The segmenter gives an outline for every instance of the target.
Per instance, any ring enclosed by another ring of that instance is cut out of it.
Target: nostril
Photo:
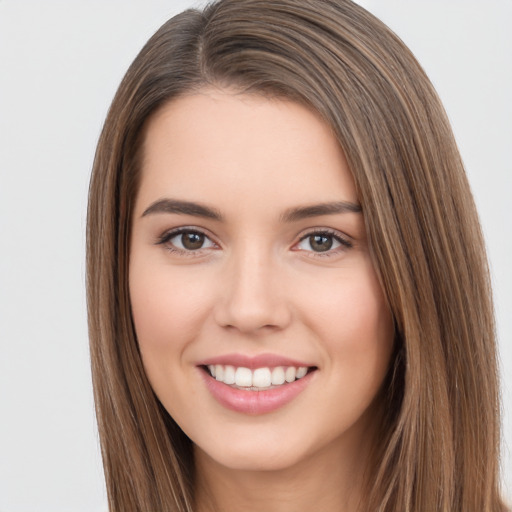
[[[214,307],[214,318],[217,324],[227,330],[246,333],[267,332],[282,329],[290,323],[291,315],[287,299],[277,288],[277,282],[261,275],[258,279],[248,271],[249,277],[241,273],[228,279],[226,286],[225,294],[217,302]]]

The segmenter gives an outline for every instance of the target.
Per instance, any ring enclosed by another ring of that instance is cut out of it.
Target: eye
[[[191,229],[181,229],[177,230],[174,230],[165,234],[158,240],[157,244],[165,245],[169,250],[181,252],[192,252],[216,247],[216,245],[207,235],[200,231]]]
[[[295,247],[300,250],[317,253],[325,253],[336,252],[340,249],[352,248],[352,243],[345,239],[339,235],[329,232],[324,231],[320,232],[316,232],[310,233],[301,238],[299,242]]]
[[[187,250],[192,251],[208,247],[213,246],[213,244],[203,233],[195,232],[190,231],[181,233],[170,238],[169,242],[176,247]]]

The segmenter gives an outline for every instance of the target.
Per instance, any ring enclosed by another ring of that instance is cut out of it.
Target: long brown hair
[[[110,511],[193,511],[194,473],[191,443],[157,400],[145,376],[132,323],[127,279],[131,214],[138,185],[144,125],[157,108],[177,97],[210,86],[235,88],[246,93],[290,98],[315,110],[330,125],[346,155],[357,186],[374,263],[394,316],[397,334],[395,355],[383,392],[385,409],[375,466],[368,471],[368,500],[362,509],[383,512],[496,512],[506,510],[499,499],[499,401],[492,304],[484,244],[470,189],[447,118],[432,85],[408,49],[384,24],[350,0],[220,0],[202,11],[188,10],[165,23],[143,48],[125,76],[114,99],[99,140],[90,187],[87,239],[87,279],[90,339],[95,398]]]

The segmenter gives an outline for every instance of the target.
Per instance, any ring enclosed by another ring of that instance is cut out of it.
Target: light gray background
[[[79,512],[106,511],[106,503],[93,409],[88,355],[84,291],[84,232],[88,180],[95,146],[106,111],[120,79],[143,43],[167,18],[189,6],[203,4],[189,0],[0,0],[0,512]],[[503,450],[504,482],[512,482],[512,288],[512,211],[510,199],[512,188],[512,0],[360,0],[363,5],[387,22],[413,50],[434,82],[450,116],[471,181],[485,231],[493,273],[503,376],[503,397],[505,443]],[[507,495],[512,499],[512,485],[508,484]]]

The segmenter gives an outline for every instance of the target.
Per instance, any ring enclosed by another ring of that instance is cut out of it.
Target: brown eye
[[[349,249],[352,247],[352,243],[337,233],[333,233],[322,231],[319,231],[311,233],[305,235],[295,247],[299,250],[317,254],[324,253],[328,253],[325,255],[336,254],[342,249]]]
[[[329,235],[321,234],[313,235],[308,237],[310,247],[313,251],[318,252],[323,252],[327,251],[331,249],[333,245],[333,236]]]
[[[215,243],[206,235],[202,232],[191,229],[179,229],[166,234],[156,243],[167,246],[171,250],[175,250],[183,252],[188,252],[199,251],[203,249],[210,249],[216,247]]]
[[[188,250],[196,250],[201,249],[205,241],[205,237],[202,233],[190,232],[181,234],[181,243],[184,248]]]

